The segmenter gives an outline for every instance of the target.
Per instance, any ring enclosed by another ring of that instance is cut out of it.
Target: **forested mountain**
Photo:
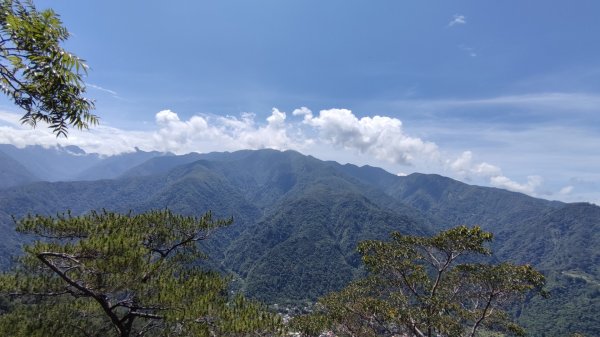
[[[425,234],[460,224],[480,225],[496,234],[494,249],[498,258],[533,264],[549,277],[551,299],[530,301],[516,313],[529,326],[549,334],[581,331],[600,336],[600,320],[589,313],[599,308],[599,223],[600,207],[588,204],[567,204],[532,198],[525,195],[493,188],[473,186],[436,175],[414,174],[401,178],[374,167],[360,167],[323,161],[291,151],[260,150],[178,156],[154,156],[139,165],[131,165],[118,179],[80,182],[35,183],[0,190],[0,228],[2,256],[16,253],[19,238],[13,233],[11,215],[19,217],[29,212],[52,214],[70,209],[76,214],[102,208],[121,212],[168,208],[182,214],[201,214],[211,209],[217,217],[234,217],[234,225],[216,233],[206,248],[210,256],[209,265],[234,276],[234,285],[251,296],[271,303],[302,302],[340,288],[363,271],[355,250],[356,244],[365,239],[385,239],[391,230],[409,234]],[[548,313],[566,317],[590,317],[586,320],[559,320]],[[1,260],[6,267],[10,260]],[[551,319],[545,323],[539,317]]]

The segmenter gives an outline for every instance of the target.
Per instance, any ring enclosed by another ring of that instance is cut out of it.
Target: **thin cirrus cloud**
[[[428,100],[406,100],[393,102],[396,106],[426,109],[436,109],[443,110],[451,108],[470,107],[499,106],[515,106],[529,108],[546,108],[549,113],[566,110],[582,112],[598,111],[600,104],[600,95],[587,93],[549,92],[538,93],[500,96],[486,98],[468,99],[450,99]]]
[[[112,97],[117,99],[121,99],[121,98],[116,91],[91,83],[86,83],[86,87],[91,88],[95,90],[110,94]]]
[[[451,159],[444,155],[436,143],[406,134],[401,120],[386,116],[358,117],[349,109],[327,109],[315,114],[308,108],[303,107],[293,111],[289,119],[286,112],[273,108],[270,115],[261,123],[253,113],[244,113],[239,116],[196,115],[184,121],[172,110],[162,110],[155,115],[156,127],[155,131],[132,131],[106,126],[95,127],[87,131],[70,130],[69,138],[56,138],[49,129],[40,128],[32,129],[19,123],[17,114],[0,111],[0,143],[9,143],[20,147],[31,145],[53,146],[57,144],[79,146],[87,152],[109,155],[134,151],[136,147],[147,151],[154,150],[182,154],[192,152],[231,151],[245,149],[271,148],[281,150],[297,150],[307,154],[317,154],[324,159],[335,159],[335,154],[341,152],[346,153],[350,163],[386,163],[394,166],[434,167],[462,180],[486,179],[490,185],[535,195],[542,182],[539,176],[530,176],[526,183],[518,183],[503,175],[500,167],[484,162],[475,162],[471,151],[464,151],[459,157]]]
[[[458,45],[459,49],[466,53],[468,56],[473,57],[477,57],[478,55],[475,49],[475,48],[464,45]]]
[[[118,95],[117,92],[114,91],[100,86],[95,84],[90,83],[86,83],[86,86],[94,89],[108,93],[114,96]]]

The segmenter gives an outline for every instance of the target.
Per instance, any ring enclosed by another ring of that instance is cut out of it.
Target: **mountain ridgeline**
[[[234,287],[250,296],[269,303],[303,303],[331,291],[340,289],[364,271],[355,249],[358,242],[368,239],[386,239],[391,231],[424,235],[461,224],[478,225],[495,234],[493,249],[495,258],[534,265],[547,276],[550,299],[529,299],[524,306],[514,310],[520,321],[539,335],[553,336],[576,332],[600,336],[600,319],[593,314],[600,311],[600,207],[589,204],[569,204],[539,199],[500,189],[468,185],[439,175],[413,174],[401,178],[378,168],[323,161],[291,151],[281,152],[273,150],[241,151],[230,153],[190,154],[182,156],[140,151],[134,154],[105,158],[88,157],[89,162],[80,162],[79,171],[71,173],[71,180],[84,178],[88,181],[43,182],[35,180],[51,180],[39,173],[40,164],[22,161],[14,148],[4,152],[0,168],[0,242],[1,264],[7,268],[24,238],[15,235],[12,216],[19,218],[28,213],[51,215],[70,209],[76,215],[100,208],[122,212],[169,208],[175,212],[190,215],[199,215],[210,210],[217,217],[234,217],[234,224],[223,230],[215,232],[213,238],[204,244],[208,255],[207,266],[232,275]]]

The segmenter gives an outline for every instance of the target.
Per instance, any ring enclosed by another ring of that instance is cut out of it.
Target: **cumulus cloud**
[[[147,150],[169,151],[179,153],[269,148],[282,150],[289,149],[303,150],[308,146],[326,146],[341,148],[388,162],[403,165],[411,165],[420,160],[432,160],[439,156],[437,144],[405,134],[400,119],[383,116],[378,116],[358,118],[352,111],[345,109],[336,109],[322,110],[315,117],[310,109],[303,107],[293,111],[292,116],[303,116],[303,123],[289,122],[285,112],[273,108],[270,115],[262,122],[257,122],[256,114],[244,113],[239,116],[204,116],[196,115],[183,121],[176,112],[166,109],[155,114],[157,130],[146,132],[131,132],[108,127],[95,127],[86,132],[72,130],[68,139],[57,139],[50,131],[43,128],[32,129],[19,125],[17,115],[8,113],[0,114],[0,119],[9,123],[0,137],[0,142],[14,144],[19,146],[52,144],[77,145],[88,151],[106,154],[131,151],[136,147]]]
[[[433,158],[439,154],[436,144],[406,135],[402,128],[402,123],[399,119],[382,116],[357,118],[350,110],[344,109],[321,110],[315,117],[310,109],[303,107],[292,111],[292,116],[303,116],[303,123],[289,122],[285,112],[273,108],[265,123],[257,123],[255,114],[245,113],[241,117],[225,116],[213,116],[209,117],[195,116],[186,121],[180,120],[177,114],[169,110],[162,111],[156,114],[156,122],[159,129],[153,136],[161,150],[175,152],[206,151],[206,148],[199,148],[199,144],[217,143],[221,150],[272,148],[281,150],[290,149],[301,150],[311,145],[326,145],[353,151],[392,163],[407,165],[421,158]],[[318,137],[312,138],[315,133]]]
[[[519,192],[532,195],[535,195],[538,187],[540,187],[543,181],[542,177],[536,175],[528,176],[526,183],[521,184],[514,181],[505,176],[495,176],[490,178],[491,185],[497,187],[507,189],[512,191]]]
[[[170,110],[159,111],[155,116],[157,129],[153,131],[128,131],[103,125],[82,131],[74,129],[70,130],[68,138],[58,138],[48,129],[41,124],[35,129],[19,123],[19,115],[8,112],[0,112],[0,143],[11,144],[20,147],[31,145],[41,145],[46,147],[58,145],[77,145],[87,152],[108,155],[135,151],[136,147],[145,150],[169,151],[179,154],[195,152],[226,151],[230,150],[271,148],[283,150],[288,149],[302,149],[305,142],[301,137],[290,138],[289,127],[286,123],[286,114],[274,108],[271,115],[265,119],[266,123],[256,123],[254,114],[244,113],[240,117],[228,116],[193,116],[187,120],[181,120],[177,113]]]
[[[410,165],[418,158],[432,159],[438,155],[438,148],[435,143],[423,141],[422,139],[406,135],[402,129],[402,123],[399,119],[382,116],[366,117],[358,118],[349,110],[343,109],[320,110],[319,116],[314,117],[310,111],[295,111],[297,115],[304,114],[304,123],[313,127],[319,132],[320,139],[340,148],[358,151],[359,153],[371,155],[378,159],[400,164]]]
[[[293,110],[292,114],[295,116],[301,116],[299,115],[306,116],[307,116],[308,119],[312,118],[312,112],[309,108],[305,107],[303,107]]]
[[[542,185],[543,179],[538,175],[527,176],[527,183],[519,183],[503,175],[501,168],[497,166],[484,162],[475,163],[473,160],[473,155],[471,151],[465,151],[454,160],[447,160],[447,167],[453,173],[461,179],[469,181],[476,178],[480,178],[489,179],[489,184],[493,186],[513,191],[534,195],[538,195],[538,188]]]
[[[567,195],[571,194],[574,189],[574,186],[570,185],[563,187],[559,192],[559,194],[564,196]]]
[[[473,155],[471,151],[464,151],[459,157],[452,161],[447,161],[450,170],[459,176],[464,179],[469,180],[474,176],[483,177],[492,177],[502,175],[502,172],[500,168],[494,165],[485,162],[477,163],[473,163]]]
[[[303,147],[303,139],[294,139],[289,136],[290,131],[286,121],[286,113],[273,108],[270,116],[266,118],[266,124],[256,123],[256,116],[251,113],[243,113],[240,117],[228,116],[192,116],[188,121],[181,121],[176,113],[166,110],[157,113],[156,120],[159,130],[152,135],[161,150],[178,153],[232,150],[270,148],[282,150],[295,148],[299,149]]]
[[[463,25],[467,23],[465,15],[455,14],[450,22],[448,23],[448,27],[452,27],[456,25]]]
[[[413,166],[419,169],[430,167],[435,172],[444,169],[450,172],[450,176],[469,181],[486,181],[489,185],[534,195],[543,182],[540,176],[529,176],[526,183],[518,183],[505,176],[499,167],[486,162],[475,161],[472,151],[465,151],[451,160],[432,142],[407,134],[400,119],[379,115],[359,117],[347,109],[327,109],[315,114],[305,106],[292,111],[290,120],[286,112],[273,108],[270,114],[262,120],[252,113],[243,113],[237,116],[196,115],[183,120],[176,112],[169,110],[158,111],[155,116],[156,129],[148,131],[130,131],[103,125],[83,131],[72,129],[68,138],[57,138],[50,130],[40,125],[35,130],[19,123],[20,115],[0,110],[0,143],[13,144],[20,147],[29,145],[56,146],[77,145],[87,152],[108,155],[135,151],[135,147],[147,151],[154,150],[182,154],[192,152],[233,151],[243,149],[254,149],[271,148],[281,150],[293,149],[326,159],[381,166],[397,172],[400,166]],[[573,188],[568,186],[562,189],[560,195],[569,194]],[[402,171],[397,175],[406,175]]]

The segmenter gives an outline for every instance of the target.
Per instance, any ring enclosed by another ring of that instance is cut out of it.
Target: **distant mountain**
[[[12,231],[11,214],[19,217],[29,212],[51,214],[71,208],[76,215],[94,209],[142,212],[146,210],[166,207],[183,214],[201,214],[211,209],[217,217],[234,217],[234,225],[215,234],[214,239],[204,243],[210,257],[208,265],[234,275],[234,286],[252,296],[268,302],[303,302],[340,288],[363,271],[355,247],[359,241],[367,239],[386,239],[389,232],[396,230],[409,234],[426,234],[460,224],[479,224],[495,233],[494,249],[497,258],[532,264],[548,275],[551,300],[530,300],[515,313],[524,323],[549,336],[578,331],[600,336],[600,318],[590,315],[588,308],[600,308],[599,283],[600,208],[589,204],[568,204],[532,198],[523,194],[492,188],[473,186],[437,175],[414,174],[404,177],[395,176],[381,169],[326,162],[291,151],[260,150],[178,156],[156,154],[142,163],[130,166],[118,179],[82,182],[38,183],[8,188],[0,192],[0,249],[6,253],[0,263],[8,263],[7,256],[16,251],[19,241]],[[586,316],[587,320],[560,320],[549,313],[565,317]],[[551,319],[543,323],[539,317]],[[130,164],[135,160],[123,160]]]
[[[72,180],[88,180],[88,181],[104,179],[113,179],[119,177],[132,168],[144,163],[153,158],[167,157],[174,156],[171,154],[154,151],[148,152],[142,151],[136,148],[135,152],[120,154],[103,158],[92,166],[78,173]]]
[[[133,166],[121,173],[120,177],[126,177],[145,176],[163,174],[178,166],[194,162],[203,158],[203,156],[197,153],[191,153],[186,155],[176,156],[157,156]]]
[[[51,147],[45,148],[41,146],[29,146],[22,148],[18,148],[12,145],[6,144],[0,144],[0,150],[18,162],[39,179],[45,181],[60,181],[71,180],[79,173],[101,161],[100,156],[96,154],[87,154],[81,149],[75,146],[61,147],[63,146]]]
[[[153,158],[163,156],[172,156],[172,154],[153,151],[149,152],[142,151],[136,148],[136,151],[112,156],[103,156],[87,153],[81,148],[74,146],[57,146],[53,147],[31,146],[20,148],[7,144],[0,144],[0,151],[24,168],[24,172],[29,172],[38,180],[54,182],[61,181],[113,179],[120,176],[130,169]]]
[[[32,182],[39,180],[20,163],[4,153],[5,152],[0,151],[0,189],[8,187],[16,186]]]

